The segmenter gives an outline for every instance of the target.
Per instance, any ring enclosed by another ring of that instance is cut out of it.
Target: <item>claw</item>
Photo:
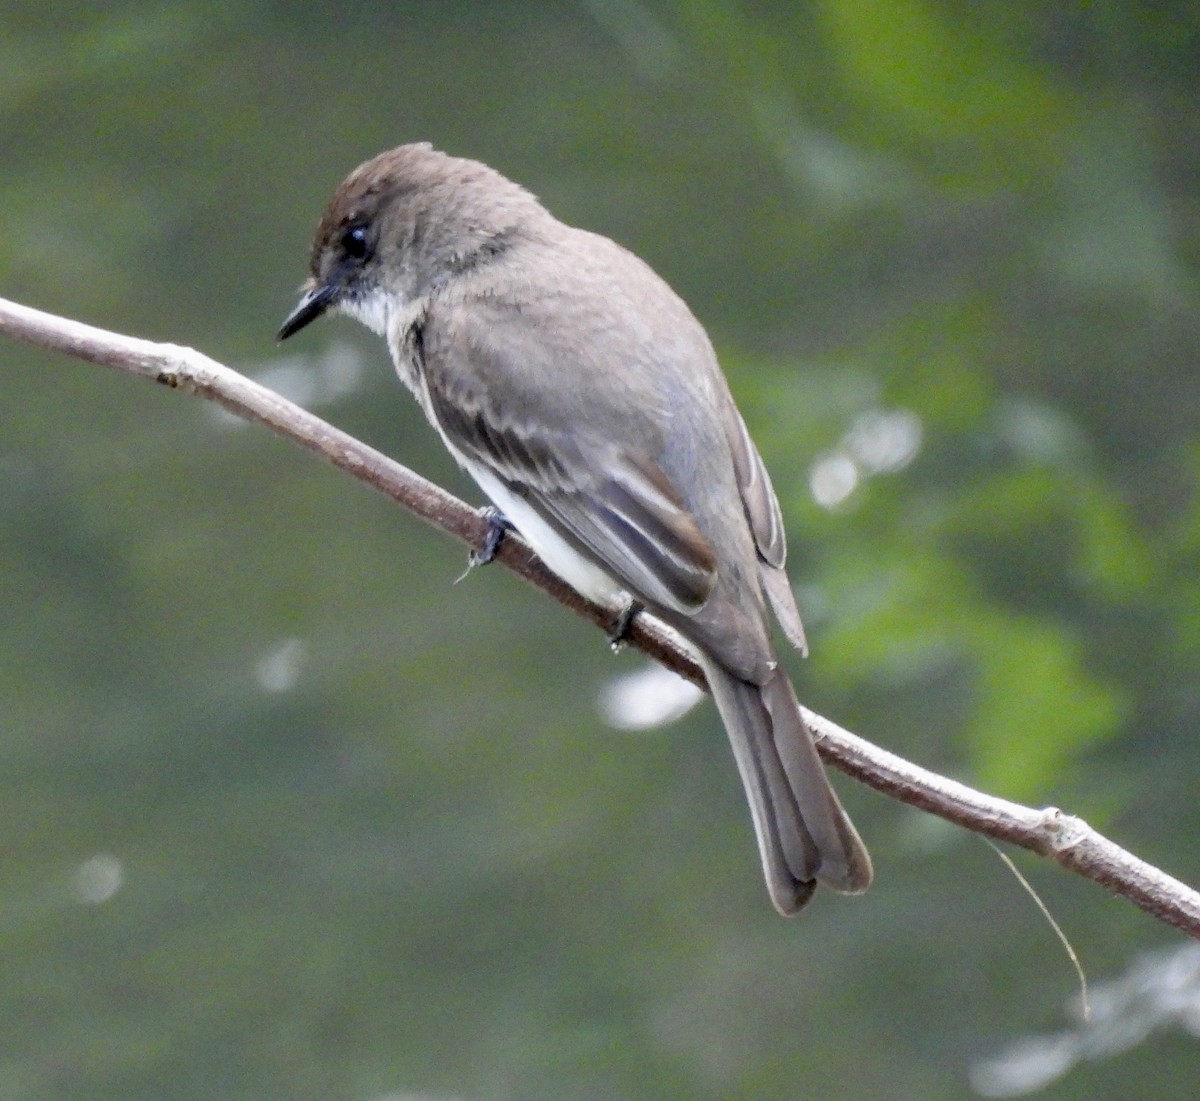
[[[631,597],[619,613],[612,629],[608,635],[610,647],[614,653],[619,653],[624,647],[634,620],[643,609],[643,605]]]
[[[493,561],[507,532],[515,529],[511,522],[505,517],[501,511],[493,506],[486,506],[479,510],[481,517],[488,523],[488,531],[481,549],[469,551],[467,566],[462,575],[456,579],[455,585],[468,575],[475,567],[489,564]]]

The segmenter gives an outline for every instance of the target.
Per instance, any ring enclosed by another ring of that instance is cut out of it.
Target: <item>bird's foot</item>
[[[482,547],[477,550],[473,549],[469,551],[466,571],[456,580],[456,584],[464,578],[476,567],[489,564],[494,560],[507,532],[514,529],[514,525],[507,519],[501,511],[493,506],[486,506],[478,511],[487,524],[488,530]]]
[[[618,653],[624,648],[633,623],[637,616],[644,610],[643,605],[630,597],[627,602],[622,608],[608,636],[610,647],[614,653]]]

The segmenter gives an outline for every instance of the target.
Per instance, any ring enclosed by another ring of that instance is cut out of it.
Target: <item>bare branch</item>
[[[137,375],[214,401],[242,418],[262,423],[393,498],[427,523],[473,549],[482,549],[489,527],[480,513],[425,479],[262,386],[191,349],[119,335],[0,299],[0,331],[27,343]],[[1200,893],[1141,860],[1092,829],[1082,820],[1053,808],[1038,810],[1002,800],[921,768],[871,744],[805,708],[805,717],[817,734],[820,753],[826,761],[869,786],[900,801],[997,840],[1010,842],[1046,857],[1124,897],[1152,915],[1200,940]],[[575,612],[611,632],[621,609],[591,605],[563,583],[517,538],[505,538],[495,559]],[[645,614],[635,619],[627,641],[678,674],[703,687],[704,676],[672,630]]]

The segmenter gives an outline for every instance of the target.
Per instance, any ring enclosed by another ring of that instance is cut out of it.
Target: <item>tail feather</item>
[[[727,731],[752,812],[767,884],[773,904],[785,916],[796,912],[809,900],[818,882],[844,893],[862,893],[870,884],[873,872],[867,851],[827,780],[810,733],[801,716],[794,690],[782,669],[761,686],[741,680],[708,659],[704,670]]]

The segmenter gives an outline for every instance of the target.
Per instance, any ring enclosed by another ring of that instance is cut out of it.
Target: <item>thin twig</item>
[[[982,837],[983,842],[992,849],[1036,906],[1062,946],[1076,974],[1080,989],[1080,1009],[1082,1020],[1086,1023],[1091,1023],[1093,1018],[1087,976],[1076,950],[1059,923],[1039,894],[1009,856],[987,837]]]
[[[481,550],[490,527],[480,513],[425,479],[262,386],[191,349],[119,335],[0,299],[0,332],[33,345],[137,375],[210,399],[243,418],[262,423],[393,498],[427,523],[474,550]],[[1079,819],[1053,808],[1035,809],[996,798],[915,765],[856,736],[806,708],[803,714],[816,734],[821,755],[830,764],[884,794],[993,839],[1010,842],[1048,858],[1123,897],[1163,921],[1200,940],[1200,893],[1129,853]],[[575,612],[611,633],[621,610],[591,604],[563,583],[518,538],[505,538],[495,559]],[[704,676],[672,630],[646,614],[634,620],[627,642],[702,688]]]

